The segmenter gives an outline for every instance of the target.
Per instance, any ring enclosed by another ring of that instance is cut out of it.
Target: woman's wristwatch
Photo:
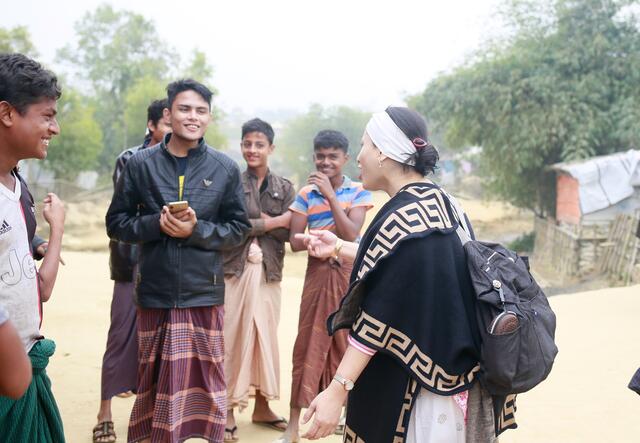
[[[333,380],[337,382],[342,385],[345,391],[351,391],[354,387],[354,382],[339,375],[340,374],[335,374],[333,378]]]

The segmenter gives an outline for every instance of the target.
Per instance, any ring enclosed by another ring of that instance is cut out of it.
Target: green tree
[[[137,13],[114,10],[110,5],[101,5],[95,11],[87,13],[75,26],[77,41],[75,45],[68,45],[58,52],[58,60],[70,66],[73,73],[86,84],[87,90],[91,90],[98,104],[96,115],[104,135],[104,145],[100,158],[100,165],[107,170],[111,168],[113,160],[121,150],[134,144],[139,138],[130,139],[131,134],[138,134],[139,128],[144,126],[146,115],[141,122],[134,122],[135,129],[128,126],[133,123],[127,119],[126,105],[129,91],[142,78],[166,84],[167,75],[173,55],[159,36],[153,23]]]
[[[551,196],[556,185],[546,166],[560,161],[580,159],[627,149],[640,143],[640,130],[637,125],[640,101],[640,33],[632,15],[625,14],[624,8],[628,1],[602,0],[563,0],[539,2],[511,0],[504,5],[509,32],[506,37],[481,50],[465,64],[431,82],[423,93],[410,99],[410,103],[436,123],[436,130],[444,134],[447,145],[458,150],[473,145],[482,146],[481,171],[490,192],[520,207],[529,208],[541,215],[553,210]]]
[[[206,85],[214,94],[214,99],[212,105],[212,122],[209,126],[205,135],[205,139],[209,145],[213,146],[218,149],[228,149],[227,140],[220,127],[219,122],[224,119],[225,115],[221,109],[216,106],[215,97],[219,91],[212,85],[212,81],[214,69],[208,61],[205,53],[195,48],[192,53],[186,68],[182,73],[182,77],[194,79]]]
[[[115,9],[108,5],[101,5],[95,11],[87,13],[75,26],[77,43],[68,45],[58,52],[58,60],[68,66],[75,77],[83,83],[85,91],[94,98],[97,104],[95,115],[104,135],[99,165],[102,172],[110,171],[114,158],[124,149],[142,142],[146,120],[146,109],[152,100],[166,96],[166,84],[177,77],[191,77],[206,84],[211,85],[213,69],[202,51],[194,50],[184,70],[179,57],[159,35],[153,22],[134,12]],[[225,145],[225,140],[214,121],[207,133],[207,141],[217,146]]]
[[[125,127],[127,131],[126,138],[130,145],[137,145],[142,143],[145,135],[147,120],[147,109],[149,105],[153,100],[166,98],[166,83],[156,78],[147,76],[139,79],[129,88],[125,97],[124,106],[124,115]]]
[[[55,172],[57,178],[73,181],[81,171],[95,168],[102,148],[102,133],[99,125],[94,118],[95,108],[89,99],[73,89],[67,87],[58,105],[58,119],[61,130],[61,134],[53,139],[44,163],[45,167]]]
[[[31,40],[31,37],[29,32],[25,26],[17,26],[10,29],[7,29],[0,27],[0,53],[8,53],[17,52],[32,57],[38,57],[38,53],[35,48]]]
[[[353,178],[358,175],[355,160],[360,148],[360,142],[370,114],[362,111],[344,106],[326,109],[317,104],[313,104],[306,113],[291,119],[285,123],[283,129],[275,142],[277,147],[275,158],[278,170],[296,180],[301,186],[309,173],[314,170],[313,157],[313,139],[320,130],[327,129],[333,129],[343,132],[349,141],[349,152],[352,158],[344,171]]]
[[[213,92],[217,92],[210,84],[213,76],[214,70],[208,61],[205,53],[197,49],[192,51],[191,58],[186,68],[183,72],[182,75],[187,78],[192,78],[208,86]]]

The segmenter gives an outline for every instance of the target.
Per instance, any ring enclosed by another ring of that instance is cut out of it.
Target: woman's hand
[[[310,440],[314,440],[322,438],[334,433],[339,422],[343,406],[345,402],[347,394],[343,387],[333,380],[330,385],[313,400],[303,418],[303,424],[308,423],[313,416],[313,421],[311,427],[302,437]]]
[[[308,234],[296,234],[295,238],[303,241],[308,251],[309,255],[319,258],[329,258],[333,256],[338,238],[336,235],[329,231],[325,230],[310,230]]]

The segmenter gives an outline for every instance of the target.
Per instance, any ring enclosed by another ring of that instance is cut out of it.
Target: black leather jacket
[[[133,272],[134,268],[137,263],[137,245],[110,239],[109,244],[110,257],[109,255],[110,273],[111,279],[115,281],[126,282],[133,282]],[[128,160],[138,151],[147,147],[150,141],[148,136],[142,145],[130,148],[122,152],[117,158],[112,178],[115,190],[118,180]]]
[[[130,243],[137,243],[140,249],[138,257],[139,270],[136,288],[136,301],[142,308],[182,308],[219,305],[224,303],[223,251],[237,246],[243,242],[251,228],[244,202],[244,195],[238,167],[230,158],[210,147],[202,140],[198,146],[189,152],[186,169],[183,197],[195,211],[198,221],[191,236],[186,239],[171,238],[161,231],[159,222],[162,206],[179,199],[177,161],[168,151],[166,145],[170,138],[169,133],[161,144],[140,151],[129,159],[119,180],[106,217],[107,232],[110,238]]]

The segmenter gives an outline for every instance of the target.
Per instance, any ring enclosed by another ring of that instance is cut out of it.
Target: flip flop
[[[224,442],[235,442],[239,441],[239,437],[235,435],[239,427],[235,426],[232,428],[225,428],[225,435]],[[231,438],[226,438],[227,433],[231,434]]]
[[[253,421],[251,422],[257,425],[280,431],[285,431],[287,427],[288,423],[288,421],[283,417],[280,418],[272,421]],[[282,426],[277,426],[279,425],[284,425]]]

